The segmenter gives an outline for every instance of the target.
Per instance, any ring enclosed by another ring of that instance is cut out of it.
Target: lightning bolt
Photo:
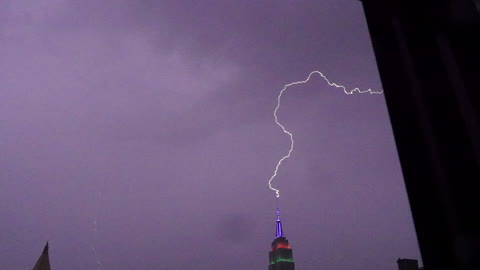
[[[103,267],[97,252],[96,247],[96,243],[98,231],[97,226],[98,207],[97,206],[95,213],[95,215],[92,220],[93,237],[91,245],[91,249],[96,261],[97,269],[97,270],[101,270]],[[97,203],[97,205],[101,195],[100,191],[98,191],[96,197]]]
[[[283,94],[287,89],[289,87],[294,85],[303,84],[307,83],[314,74],[318,74],[326,81],[328,85],[338,88],[342,88],[345,94],[350,95],[357,91],[360,94],[366,93],[373,94],[382,94],[384,91],[376,92],[369,89],[363,91],[358,88],[355,88],[349,91],[347,90],[345,86],[330,82],[326,76],[319,71],[312,71],[305,80],[293,82],[286,84],[280,92],[277,98],[277,105],[273,113],[276,125],[280,127],[284,133],[288,135],[290,139],[290,147],[288,153],[284,156],[278,161],[273,174],[268,181],[268,185],[271,190],[275,192],[276,198],[280,198],[280,190],[272,187],[272,182],[275,178],[281,165],[284,161],[290,157],[294,149],[294,144],[293,133],[287,130],[284,125],[279,122],[277,114],[281,104],[281,98]]]

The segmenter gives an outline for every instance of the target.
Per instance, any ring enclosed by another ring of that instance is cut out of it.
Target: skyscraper
[[[480,205],[479,190],[474,187],[480,177],[480,89],[479,71],[480,49],[480,0],[437,1],[433,0],[396,0],[392,1],[362,0],[380,77],[395,139],[423,263],[426,269],[450,269],[461,270],[480,269],[480,211],[472,211],[474,205]]]
[[[294,264],[292,250],[287,239],[284,236],[282,224],[280,218],[280,213],[278,207],[277,209],[276,232],[275,238],[271,245],[271,250],[269,253],[269,270],[295,270]]]

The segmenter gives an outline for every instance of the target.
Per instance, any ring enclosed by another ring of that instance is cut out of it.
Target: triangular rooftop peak
[[[44,248],[33,269],[34,270],[51,270],[49,259],[48,251],[49,249],[49,245],[48,240]]]

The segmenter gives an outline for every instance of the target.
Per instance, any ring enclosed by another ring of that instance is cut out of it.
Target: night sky
[[[275,195],[266,185],[277,162],[289,149],[289,139],[272,120],[278,93],[286,83],[305,79],[312,70],[322,71],[330,80],[351,88],[382,90],[361,2],[354,0],[165,1],[147,0],[5,0],[0,6],[0,258],[2,269],[30,269],[49,240],[52,270],[100,269],[105,270],[194,269],[267,269],[269,248],[275,232]],[[281,190],[280,205],[285,232],[292,246],[297,270],[325,269],[329,270],[396,269],[397,258],[420,258],[417,242],[388,115],[383,95],[345,95],[341,89],[330,87],[317,75],[307,84],[289,88],[283,98],[279,118],[295,135],[295,150],[281,168],[273,185]],[[96,251],[101,267],[97,263],[92,246]]]

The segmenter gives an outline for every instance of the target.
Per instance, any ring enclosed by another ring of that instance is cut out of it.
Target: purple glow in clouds
[[[279,91],[285,84],[318,69],[328,75],[329,80],[362,89],[382,89],[360,1],[343,0],[259,1],[209,0],[204,1],[152,0],[5,0],[0,6],[0,230],[0,259],[3,269],[31,269],[48,239],[51,269],[98,269],[107,270],[120,269],[266,269],[273,230],[271,190],[265,188],[265,183],[290,141],[271,119]],[[331,89],[320,76],[312,76],[308,84],[291,85],[277,116],[295,137],[295,150],[274,182],[282,191],[282,221],[288,221],[288,238],[295,243],[295,264],[298,269],[358,270],[367,268],[394,269],[396,258],[420,258],[418,248],[386,106],[382,95],[348,95]]]

